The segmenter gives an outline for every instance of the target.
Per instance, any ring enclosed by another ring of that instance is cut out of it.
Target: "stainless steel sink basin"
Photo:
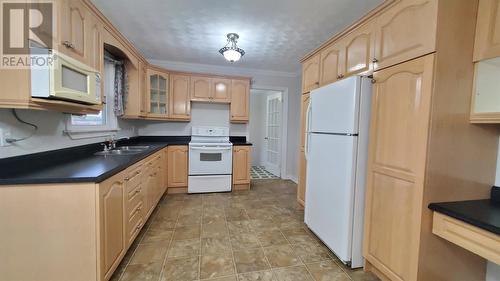
[[[114,150],[142,150],[140,151],[146,150],[150,148],[150,146],[122,146],[118,147]]]
[[[122,146],[111,150],[105,151],[100,151],[95,153],[95,155],[131,155],[140,153],[150,148],[149,146]]]

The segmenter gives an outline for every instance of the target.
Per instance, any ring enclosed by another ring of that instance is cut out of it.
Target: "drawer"
[[[129,243],[133,241],[142,227],[143,226],[144,218],[142,207],[143,206],[142,201],[135,209],[129,213],[129,217],[127,221],[127,238],[129,242]]]
[[[131,191],[136,189],[140,184],[141,182],[141,178],[142,166],[138,166],[138,167],[132,169],[126,174],[125,181],[127,189],[127,192],[131,192]]]
[[[135,213],[139,211],[143,208],[144,198],[142,192],[134,192],[135,196],[131,197],[133,198],[129,200],[126,205],[127,206],[126,210],[128,215],[128,218],[131,218]]]

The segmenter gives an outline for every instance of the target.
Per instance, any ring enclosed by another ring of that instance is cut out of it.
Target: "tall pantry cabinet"
[[[487,198],[495,173],[498,138],[496,128],[472,125],[469,120],[473,74],[473,52],[474,34],[478,0],[396,0],[386,2],[343,34],[304,59],[304,64],[331,46],[339,46],[362,26],[371,26],[374,37],[370,70],[362,74],[373,75],[373,93],[365,209],[364,249],[365,269],[374,273],[382,280],[413,281],[426,281],[431,280],[452,281],[485,280],[485,260],[432,234],[432,213],[427,207],[430,202],[452,201]],[[308,85],[303,89],[311,89],[314,81],[312,63],[308,63]],[[343,60],[340,47],[340,65]],[[318,76],[322,76],[321,67]]]

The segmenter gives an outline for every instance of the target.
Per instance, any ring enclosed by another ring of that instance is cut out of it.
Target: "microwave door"
[[[72,58],[62,54],[58,54],[57,64],[50,70],[51,96],[55,98],[90,104],[101,104],[101,100],[100,85],[101,83],[99,74],[92,68]]]

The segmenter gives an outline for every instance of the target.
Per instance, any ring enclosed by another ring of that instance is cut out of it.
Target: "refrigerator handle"
[[[310,132],[309,134],[310,123],[311,105],[311,103],[309,103],[306,111],[305,130],[305,144],[304,142],[305,157],[306,161],[308,160],[309,146],[309,140]]]

